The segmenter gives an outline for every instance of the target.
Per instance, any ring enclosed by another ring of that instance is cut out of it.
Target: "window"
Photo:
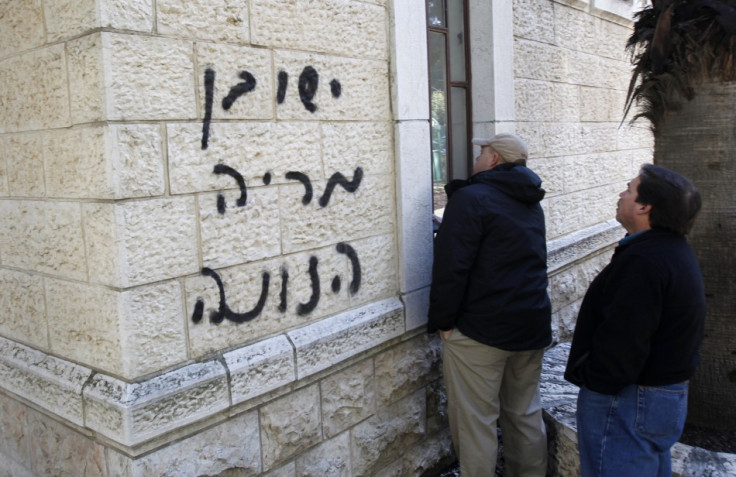
[[[432,175],[434,195],[434,207],[436,211],[444,208],[446,201],[443,186],[453,179],[466,179],[472,169],[472,162],[469,132],[470,96],[469,68],[468,61],[469,57],[466,30],[466,0],[427,0],[428,47],[431,124]]]

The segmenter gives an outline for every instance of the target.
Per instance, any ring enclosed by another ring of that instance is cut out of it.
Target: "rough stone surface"
[[[31,51],[0,61],[0,84],[4,85],[0,90],[0,103],[2,110],[0,117],[0,133],[67,127],[70,121],[70,111],[68,89],[66,85],[67,70],[63,43]]]
[[[97,33],[80,37],[67,43],[67,53],[69,76],[69,85],[71,101],[71,117],[74,124],[89,123],[106,119],[107,107],[105,89],[105,74],[103,58],[103,43],[101,34]]]
[[[261,463],[258,417],[256,411],[233,418],[222,424],[180,441],[135,460],[110,450],[110,475],[115,476],[142,477],[155,476],[165,477],[216,475],[226,475],[229,470],[235,475],[256,475],[260,473]]]
[[[0,168],[6,168],[6,173],[1,175],[6,176],[6,180],[2,181],[2,186],[7,194],[18,197],[39,198],[45,196],[43,149],[41,134],[11,134],[0,138],[0,154],[6,159],[0,162]]]
[[[241,43],[249,41],[248,4],[237,0],[220,0],[216,1],[196,0],[157,0],[156,8],[157,29],[159,33],[168,36],[174,35],[186,38],[193,38],[212,41]]]
[[[442,349],[441,342],[436,334],[432,335],[423,334],[377,356],[375,361],[377,397],[378,403],[382,407],[396,401],[425,387],[431,382],[440,378]]]
[[[322,399],[321,404],[322,408],[323,432],[327,438],[333,437],[372,415],[376,410],[374,368],[373,360],[366,360],[354,365],[323,380],[320,385]]]
[[[87,275],[81,219],[80,204],[69,202],[46,202],[31,200],[0,200],[0,223],[4,224],[0,229],[0,245],[3,251],[2,255],[3,265],[24,270],[83,280]]]
[[[40,276],[11,270],[0,269],[0,311],[0,334],[19,342],[26,343],[37,348],[48,349],[48,332],[46,320],[46,305],[44,299],[44,282]]]
[[[135,445],[214,414],[230,406],[225,370],[220,363],[213,362],[197,363],[143,382],[130,384],[98,373],[84,390],[86,426],[124,445]]]
[[[314,448],[304,453],[296,459],[296,475],[305,476],[316,476],[335,477],[351,475],[350,452],[350,433],[346,432],[334,438],[323,442]]]
[[[368,3],[349,0],[319,0],[315,1],[297,0],[285,4],[268,0],[255,0],[251,6],[252,41],[256,44],[271,47],[316,51],[380,59],[385,59],[388,53],[386,32],[387,10]]]
[[[115,120],[179,120],[194,119],[196,115],[193,48],[191,42],[167,38],[130,35],[111,33],[102,33],[102,40],[107,104],[106,119]]]
[[[299,379],[315,373],[399,335],[404,331],[401,305],[396,299],[387,299],[371,305],[339,314],[316,323],[287,333],[289,337],[296,347],[297,359],[297,371]]]
[[[4,2],[0,7],[0,59],[12,53],[41,46],[45,41],[43,11],[41,2]]]
[[[404,454],[405,450],[421,439],[425,435],[426,405],[425,390],[420,390],[399,401],[387,408],[382,408],[373,417],[354,427],[351,432],[352,436],[351,450],[353,462],[353,476],[364,476],[375,475],[376,470],[380,469]]]
[[[319,390],[318,386],[314,385],[294,392],[263,407],[260,413],[261,421],[261,440],[263,448],[263,464],[264,470],[272,469],[278,464],[302,452],[320,441],[321,437]]]
[[[236,404],[266,393],[279,387],[295,381],[296,377],[293,348],[285,336],[279,336],[274,338],[261,341],[253,345],[248,346],[223,354],[230,376],[230,390],[232,403]]]
[[[82,388],[91,374],[90,370],[66,361],[54,358],[31,348],[0,337],[0,384],[5,391],[11,392],[79,425],[83,424]]]

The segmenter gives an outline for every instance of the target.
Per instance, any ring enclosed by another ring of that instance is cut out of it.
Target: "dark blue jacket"
[[[502,164],[492,169],[476,174],[450,196],[435,242],[428,331],[458,329],[467,336],[479,342],[505,350],[527,350],[543,348],[551,343],[551,308],[547,290],[546,244],[544,215],[540,203],[545,194],[539,177],[526,167],[512,164]]]
[[[616,249],[610,262],[591,284],[581,305],[565,374],[567,381],[603,394],[615,394],[628,385],[636,384],[653,386],[674,384],[690,379],[698,362],[698,352],[702,340],[705,315],[705,295],[701,272],[695,257],[684,236],[661,229],[652,229],[625,239]]]

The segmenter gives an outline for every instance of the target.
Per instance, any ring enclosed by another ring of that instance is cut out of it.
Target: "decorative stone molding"
[[[591,254],[598,253],[622,238],[625,232],[615,219],[578,231],[548,242],[548,270],[551,275],[580,260]]]
[[[405,332],[403,308],[398,298],[390,298],[367,305],[247,346],[221,354],[223,359],[191,364],[141,382],[130,383],[48,355],[42,352],[0,337],[0,387],[43,408],[45,412],[52,413],[79,426],[91,429],[123,446],[131,448],[217,414],[236,405],[319,372],[399,336]]]

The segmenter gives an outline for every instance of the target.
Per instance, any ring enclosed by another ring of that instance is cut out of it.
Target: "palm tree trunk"
[[[702,267],[707,297],[707,317],[699,367],[691,382],[688,421],[693,424],[715,428],[736,428],[736,107],[736,82],[710,83],[694,86],[697,93],[692,101],[685,101],[680,111],[667,111],[655,131],[654,162],[689,177],[702,193],[703,206],[689,238]]]

